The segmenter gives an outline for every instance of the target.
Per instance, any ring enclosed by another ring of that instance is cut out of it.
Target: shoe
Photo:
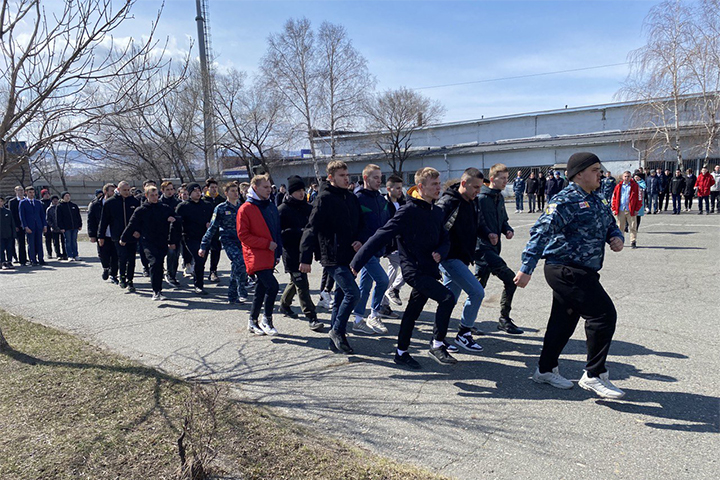
[[[43,260],[42,260],[37,263],[41,266],[45,266],[48,264]]]
[[[243,304],[247,302],[248,301],[248,297],[245,295],[240,295],[238,298],[238,303]]]
[[[216,272],[210,272],[208,276],[208,281],[210,282],[217,283],[220,281],[218,276]]]
[[[388,330],[381,320],[379,316],[371,313],[366,322],[368,326],[378,333],[383,334],[387,334]]]
[[[396,289],[391,289],[387,291],[386,290],[385,296],[390,302],[398,306],[402,306],[402,302],[399,296],[399,291]]]
[[[442,365],[452,365],[457,363],[457,360],[449,354],[446,345],[443,345],[438,348],[430,348],[429,352],[429,356]]]
[[[455,353],[459,352],[459,347],[453,343],[451,343],[446,339],[445,338],[444,343],[446,348],[449,353]],[[432,348],[432,339],[430,342],[430,348]]]
[[[573,383],[561,375],[557,366],[550,372],[544,373],[540,373],[538,368],[537,367],[531,379],[537,383],[545,383],[550,385],[556,388],[563,389],[570,389],[573,387]]]
[[[358,322],[353,322],[353,333],[361,333],[371,335],[375,335],[373,334],[378,333],[370,326],[367,323],[363,318]]]
[[[703,215],[703,211],[701,211],[697,214],[699,215]]]
[[[165,281],[175,288],[177,288],[181,286],[177,279],[167,274],[165,276]]]
[[[31,266],[37,266],[39,265],[37,261],[32,261],[31,264]]]
[[[120,288],[125,289],[127,287],[127,283],[125,279],[121,277],[119,284]]]
[[[456,336],[454,343],[458,346],[468,351],[476,353],[483,351],[483,347],[473,340],[472,333],[468,332],[464,334]]]
[[[143,277],[150,277],[150,272],[149,268],[143,268],[143,272],[142,273]],[[74,257],[73,260],[75,260]]]
[[[199,287],[195,287],[194,289],[194,293],[200,295],[208,295],[208,293],[203,289]]]
[[[167,300],[167,298],[159,292],[153,294],[152,299],[154,301],[163,301]]]
[[[501,317],[498,322],[497,329],[501,330],[513,335],[519,335],[524,333],[524,331],[516,326],[511,318],[505,318]]]
[[[408,352],[404,352],[401,356],[396,351],[394,361],[396,364],[407,367],[413,369],[421,369],[421,364],[411,357]]]
[[[267,317],[266,315],[262,314],[259,322],[260,328],[264,331],[266,335],[270,335],[271,336],[279,334],[277,330],[273,324],[272,317]]]
[[[260,336],[266,335],[265,334],[265,333],[259,325],[257,321],[258,320],[249,319],[248,324],[248,331],[253,334]]]
[[[348,342],[346,337],[336,331],[331,329],[329,333],[330,343],[330,347],[334,352],[339,353],[346,354],[350,354],[354,353]]]
[[[101,277],[103,281],[107,281],[109,279],[110,273],[109,269],[108,268],[104,268]]]
[[[610,382],[608,372],[603,373],[598,377],[588,377],[586,370],[577,384],[583,389],[594,392],[599,396],[603,398],[616,399],[622,398],[625,394],[622,390],[618,388]]]
[[[193,277],[194,273],[193,272],[193,268],[191,264],[185,264],[183,268],[183,277],[185,278],[189,278]]]
[[[401,317],[397,313],[393,312],[389,306],[385,305],[381,305],[380,309],[377,311],[378,315],[381,318],[392,319],[398,319]]]
[[[135,288],[133,283],[132,282],[128,282],[127,286],[127,290],[129,293],[133,293],[136,292],[136,288]]]
[[[284,305],[280,305],[279,312],[285,316],[290,318],[297,319],[298,317],[297,313],[294,312],[291,307],[286,306]]]
[[[330,303],[331,299],[331,296],[329,292],[323,291],[320,294],[320,299],[316,306],[329,310],[331,309]]]
[[[631,244],[631,248],[633,249],[637,248],[636,241],[632,241]]]
[[[324,324],[316,319],[317,318],[310,318],[309,321],[309,328],[314,331],[320,331],[324,328]]]
[[[7,264],[8,263],[3,263],[1,269],[4,270],[8,270],[9,268]]]
[[[117,285],[119,282],[116,276],[110,276],[109,279],[111,283]]]
[[[471,330],[472,335],[477,336],[482,336],[486,335],[486,333],[478,328],[476,327],[472,327]]]

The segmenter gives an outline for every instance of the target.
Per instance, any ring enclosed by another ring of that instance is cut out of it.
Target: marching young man
[[[210,265],[208,277],[208,281],[213,282],[219,282],[217,270],[221,254],[221,243],[219,234],[217,231],[210,244]],[[212,206],[212,211],[220,204],[225,202],[225,198],[219,194],[219,183],[213,178],[207,178],[205,185],[205,193],[203,197],[203,200]]]
[[[468,168],[464,172],[459,182],[446,189],[437,204],[443,213],[444,228],[449,232],[450,248],[446,257],[440,264],[444,285],[453,293],[455,302],[459,300],[461,291],[468,293],[461,316],[459,330],[455,340],[456,345],[471,352],[480,352],[483,348],[472,338],[472,332],[484,295],[484,290],[475,276],[470,272],[468,265],[473,261],[476,243],[479,232],[479,216],[475,200],[482,186],[483,175],[477,168]]]
[[[281,297],[280,312],[289,317],[298,318],[291,306],[296,293],[298,294],[300,305],[311,330],[318,331],[323,328],[323,324],[318,321],[315,307],[310,296],[310,289],[307,274],[300,271],[300,244],[304,229],[308,222],[313,207],[306,201],[304,181],[298,176],[288,178],[288,194],[279,209],[279,213],[283,247],[282,257],[286,273],[290,274],[290,279]]]
[[[476,265],[475,274],[481,284],[485,288],[491,274],[500,279],[504,285],[500,306],[500,316],[498,322],[497,329],[517,336],[525,332],[516,326],[510,315],[514,295],[517,288],[513,281],[514,273],[507,265],[501,256],[501,239],[503,235],[509,240],[513,238],[514,232],[510,225],[502,193],[508,181],[508,168],[503,164],[494,164],[489,171],[490,186],[482,186],[477,202],[478,204],[479,216],[482,220],[479,225],[481,231],[477,239],[475,254]]]
[[[168,250],[166,260],[165,280],[172,286],[176,288],[181,287],[176,277],[179,264],[179,258],[183,249],[179,245],[178,248]],[[165,181],[161,183],[160,189],[161,195],[159,201],[171,208],[174,213],[176,209],[180,202],[178,198],[175,194],[175,188],[173,183],[169,181]]]
[[[248,295],[245,285],[247,276],[242,250],[242,245],[237,234],[237,220],[240,207],[238,186],[234,183],[228,183],[223,187],[227,200],[215,208],[209,227],[203,237],[199,253],[201,257],[205,257],[207,251],[210,247],[213,239],[219,233],[221,244],[231,262],[231,268],[230,283],[228,289],[228,304],[242,304],[247,301]]]
[[[439,172],[431,167],[425,167],[415,173],[416,186],[409,190],[407,204],[400,208],[393,218],[377,231],[357,253],[351,263],[352,271],[357,272],[378,251],[384,248],[391,239],[397,237],[404,279],[413,289],[401,322],[397,348],[394,361],[399,365],[415,369],[422,367],[408,352],[411,338],[415,323],[428,299],[433,299],[438,303],[432,340],[429,355],[439,363],[445,365],[454,364],[458,361],[448,353],[445,341],[450,318],[455,302],[455,298],[450,290],[438,281],[441,277],[438,265],[447,255],[450,249],[449,233],[444,229],[443,212],[432,203],[439,198],[441,189]]]
[[[114,196],[115,189],[115,185],[109,183],[103,186],[103,196],[92,201],[88,210],[88,234],[91,242],[97,244],[97,252],[103,268],[102,279],[105,280],[111,279],[114,284],[120,283],[117,279],[118,269],[118,257],[115,245],[111,239],[108,231],[105,232],[105,240],[102,246],[97,242],[99,236],[98,231],[100,224],[102,209],[105,203]]]
[[[149,264],[150,276],[154,302],[167,299],[162,295],[163,273],[164,260],[168,250],[175,250],[178,243],[177,239],[177,229],[171,237],[171,224],[176,221],[175,214],[171,207],[159,201],[159,194],[156,186],[148,186],[145,190],[146,201],[135,210],[120,239],[120,246],[124,247],[130,242],[139,239]]]
[[[332,310],[329,348],[337,353],[352,354],[353,350],[346,338],[347,321],[359,299],[360,292],[349,264],[362,245],[360,238],[363,227],[363,218],[358,198],[348,189],[349,183],[348,165],[341,161],[330,161],[327,166],[327,181],[322,184],[301,241],[300,273],[311,273],[311,264],[316,247],[319,246],[322,266],[328,271],[328,275],[334,279],[336,284],[334,301]]]
[[[255,274],[257,281],[247,330],[258,335],[274,335],[278,333],[273,323],[272,315],[279,288],[273,273],[282,253],[282,244],[279,215],[276,206],[270,199],[272,188],[269,175],[259,175],[252,178],[247,201],[240,206],[237,216],[237,235],[242,243],[243,255],[246,260],[246,267],[249,274]],[[260,318],[261,308],[264,312]]]
[[[623,249],[624,238],[605,199],[594,191],[600,186],[600,161],[595,154],[584,152],[573,154],[568,161],[568,178],[572,183],[556,195],[531,230],[531,237],[522,255],[522,265],[515,278],[518,287],[525,288],[540,258],[545,258],[544,276],[553,291],[553,303],[538,367],[532,377],[535,382],[549,384],[557,388],[568,389],[573,387],[573,383],[562,376],[558,368],[559,356],[573,333],[580,317],[584,317],[587,340],[587,363],[579,386],[605,398],[621,398],[625,393],[610,382],[606,361],[616,324],[617,314],[612,301],[600,283],[598,272],[602,267],[606,242],[615,253]]]
[[[400,258],[397,245],[397,241],[394,238],[388,248],[387,258],[389,263],[387,272],[388,278],[388,288],[383,298],[382,305],[382,313],[386,315],[395,314],[390,309],[390,301],[398,306],[402,306],[402,301],[399,296],[400,289],[405,283],[403,279],[400,262]],[[391,219],[406,202],[405,196],[403,190],[403,180],[398,176],[391,175],[387,180],[386,184],[387,194],[384,196],[388,203],[388,209]]]
[[[113,242],[117,251],[118,259],[118,269],[120,277],[119,286],[131,293],[136,291],[133,284],[137,246],[132,238],[125,246],[120,246],[120,239],[134,212],[140,205],[140,201],[131,195],[131,189],[129,183],[122,180],[118,185],[114,195],[103,203],[101,214],[100,225],[97,233],[99,246],[103,247],[107,237]]]

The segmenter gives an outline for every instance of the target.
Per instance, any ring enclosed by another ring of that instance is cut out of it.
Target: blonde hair
[[[250,184],[254,187],[258,186],[261,182],[266,181],[270,182],[270,178],[268,174],[263,174],[261,175],[257,175],[252,178]]]
[[[145,193],[146,195],[151,192],[158,192],[158,188],[157,187],[153,185],[150,185],[145,188]]]
[[[341,170],[347,170],[348,168],[347,164],[342,161],[336,160],[328,163],[327,168],[326,166],[327,175],[334,175],[336,171]]]
[[[498,173],[508,172],[508,169],[506,165],[501,163],[497,163],[499,164],[494,164],[490,169],[489,173],[489,177],[491,178],[495,177]]]
[[[372,172],[377,170],[381,170],[381,169],[378,165],[374,164],[369,164],[364,167],[362,174],[363,179]]]
[[[426,180],[430,178],[430,179],[439,178],[440,174],[437,170],[431,167],[424,167],[416,172],[414,178],[416,184],[423,184],[424,186]]]

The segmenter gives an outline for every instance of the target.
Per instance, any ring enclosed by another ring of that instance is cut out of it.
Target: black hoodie
[[[347,189],[333,186],[328,182],[324,182],[321,186],[301,241],[301,263],[310,264],[317,246],[319,246],[321,264],[325,267],[348,266],[356,253],[351,245],[356,241],[361,241],[361,233],[364,226],[364,222],[359,201],[355,195]]]
[[[475,202],[465,200],[459,192],[460,183],[456,183],[445,190],[436,204],[443,211],[444,226],[449,228],[450,248],[447,259],[460,259],[465,265],[469,265],[473,260],[478,234],[478,210]]]
[[[313,207],[304,200],[298,200],[288,194],[279,209],[279,213],[282,241],[284,247],[282,255],[286,273],[299,272],[300,254],[300,244],[303,234],[303,230],[307,224]]]
[[[478,236],[476,250],[481,255],[483,250],[492,249],[500,253],[501,246],[500,237],[509,231],[513,231],[508,222],[508,217],[502,192],[483,185],[476,201],[479,207],[479,212],[482,216],[485,224],[486,231]],[[498,235],[498,240],[497,244],[493,246],[487,237],[490,233]]]

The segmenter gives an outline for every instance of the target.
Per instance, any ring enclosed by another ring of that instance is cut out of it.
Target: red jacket
[[[269,249],[269,245],[273,241],[271,233],[259,208],[248,201],[241,205],[237,215],[237,233],[242,245],[243,256],[246,268],[248,274],[252,274],[258,271],[275,268],[275,252]]]
[[[715,180],[713,176],[708,171],[705,175],[702,174],[698,175],[695,185],[695,188],[697,188],[697,193],[698,197],[704,197],[710,195],[710,188],[715,184]]]
[[[638,183],[631,179],[630,182],[630,192],[628,205],[630,216],[636,216],[639,211],[642,207],[642,202],[639,196],[639,188]],[[611,207],[614,214],[617,216],[620,210],[621,198],[621,194],[623,183],[617,184],[613,192]]]

